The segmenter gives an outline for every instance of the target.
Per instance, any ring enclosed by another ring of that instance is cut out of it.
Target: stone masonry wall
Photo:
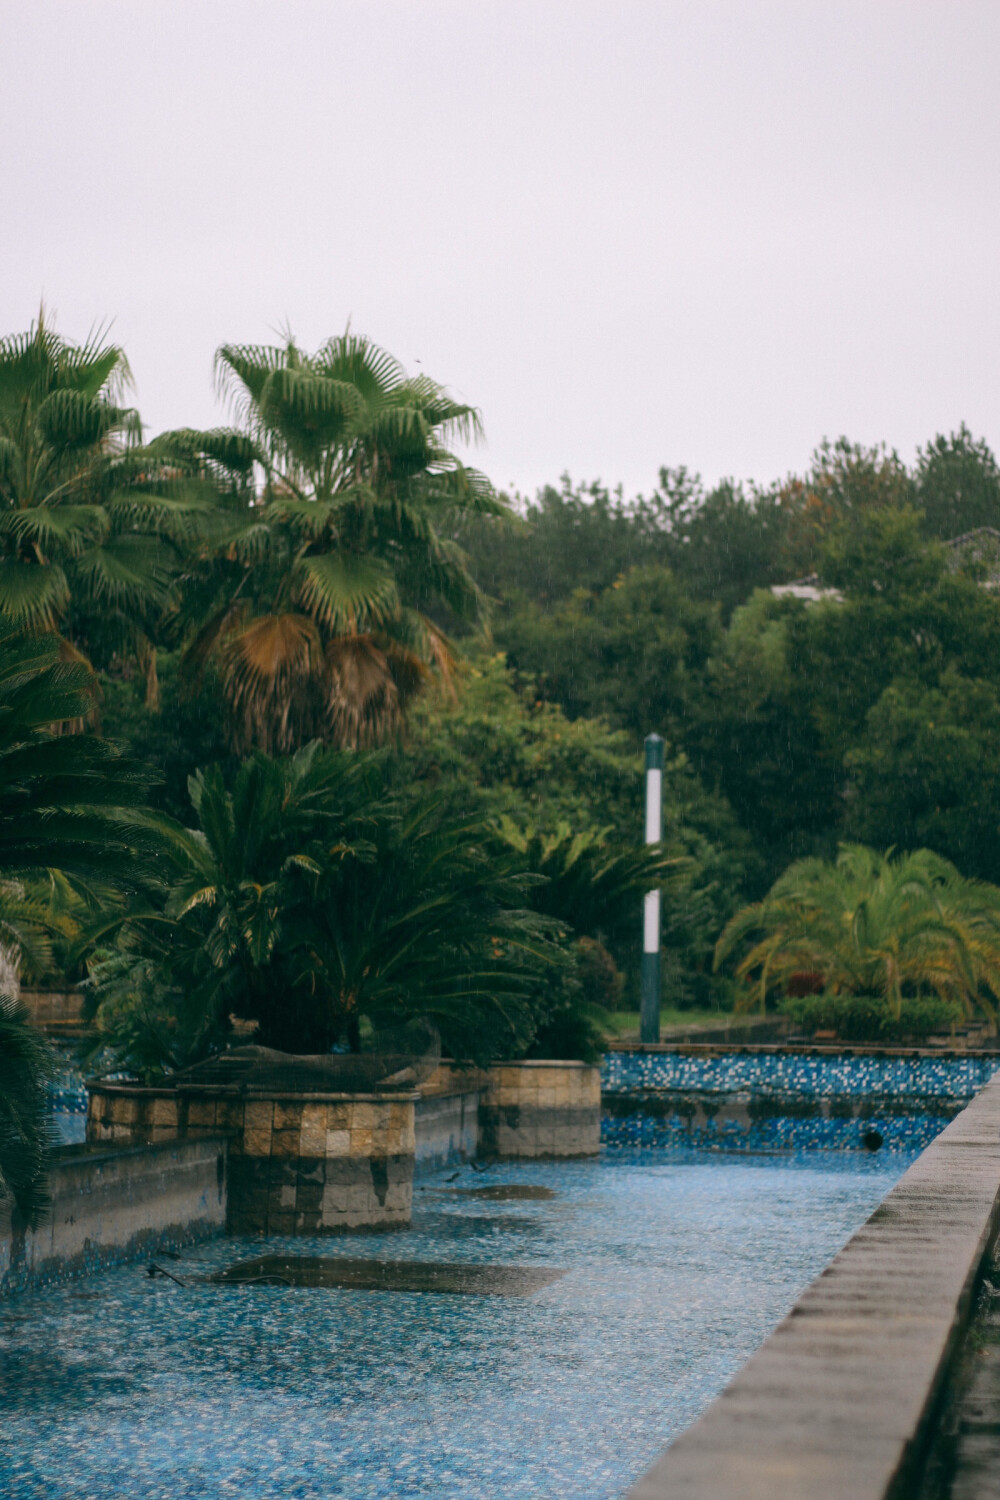
[[[601,1104],[599,1068],[575,1062],[529,1061],[494,1065],[479,1109],[480,1155],[506,1157],[568,1157],[594,1155],[599,1151]]]
[[[232,1233],[311,1234],[358,1228],[389,1229],[407,1225],[411,1216],[414,1155],[414,1096],[240,1093],[203,1086],[166,1090],[102,1084],[91,1089],[87,1139],[132,1145],[177,1136],[183,1139],[225,1133],[230,1142],[227,1230]]]
[[[20,999],[34,1025],[55,1029],[75,1027],[81,1025],[83,998],[79,990],[58,991],[21,988]]]

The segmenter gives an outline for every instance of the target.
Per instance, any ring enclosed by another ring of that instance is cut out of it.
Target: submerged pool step
[[[423,1261],[390,1261],[336,1257],[277,1256],[263,1256],[237,1263],[205,1279],[215,1284],[344,1288],[362,1290],[425,1292],[472,1295],[527,1296],[565,1276],[565,1269],[535,1266],[447,1263]]]

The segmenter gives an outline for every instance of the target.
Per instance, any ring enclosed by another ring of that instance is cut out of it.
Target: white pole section
[[[643,947],[640,978],[640,1040],[645,1043],[660,1042],[660,997],[661,982],[660,967],[661,923],[659,889],[646,892],[643,905]],[[658,734],[650,734],[645,741],[645,844],[659,843],[662,838],[662,781],[664,761],[664,742]]]

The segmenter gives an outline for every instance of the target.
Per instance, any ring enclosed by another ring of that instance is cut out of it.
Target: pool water
[[[148,1500],[296,1500],[500,1500],[602,1500],[620,1496],[668,1442],[697,1416],[788,1310],[797,1295],[871,1212],[910,1162],[908,1155],[812,1152],[736,1155],[679,1150],[609,1151],[593,1162],[502,1164],[480,1171],[443,1172],[418,1184],[412,1228],[389,1236],[354,1235],[322,1240],[218,1240],[161,1263],[186,1283],[182,1287],[135,1264],[0,1302],[0,1496],[28,1500],[93,1500],[132,1495]],[[529,1296],[487,1296],[295,1286],[218,1286],[193,1279],[262,1252],[535,1265],[568,1272]],[[546,1187],[554,1197],[481,1198],[457,1190],[506,1183]]]

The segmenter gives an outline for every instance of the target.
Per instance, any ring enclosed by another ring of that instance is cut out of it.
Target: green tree
[[[24,1221],[34,1228],[48,1203],[45,1187],[49,1141],[49,1105],[47,1080],[55,1067],[51,1049],[11,994],[0,993],[0,1199],[9,1198]]]
[[[632,567],[666,561],[669,540],[658,512],[640,502],[626,502],[620,490],[613,493],[598,481],[575,483],[564,473],[559,486],[545,485],[531,502],[519,501],[517,516],[495,517],[467,514],[459,519],[453,534],[467,552],[475,579],[501,607],[498,617],[531,601],[546,610],[567,599],[579,588],[596,593],[612,585],[617,577]]]
[[[679,582],[694,599],[718,602],[727,621],[736,607],[746,602],[755,589],[786,580],[788,563],[783,551],[788,519],[774,491],[747,490],[732,481],[725,481],[706,494],[697,476],[689,476],[686,470],[663,469],[649,507],[661,515],[668,539],[667,560]]]
[[[836,995],[877,996],[891,1019],[900,1020],[906,999],[931,995],[971,1017],[979,1008],[995,1021],[995,1002],[1000,993],[1000,888],[966,879],[947,861],[926,849],[894,857],[857,845],[843,845],[834,863],[811,858],[790,866],[763,900],[737,913],[725,928],[715,951],[718,965],[739,952],[736,975],[744,985],[744,1003],[765,1006],[769,993],[791,993],[796,979],[813,981],[817,989]]]
[[[1000,528],[1000,469],[986,441],[974,438],[964,423],[948,437],[939,434],[918,453],[916,472],[916,501],[923,513],[923,528],[928,536],[948,540],[979,527]]]
[[[792,477],[771,491],[784,519],[780,556],[786,581],[822,568],[824,553],[831,536],[848,534],[870,514],[898,510],[914,503],[913,480],[896,453],[882,445],[864,447],[842,437],[833,442],[825,439],[813,453],[811,469],[804,477]]]
[[[506,823],[536,849],[552,839],[559,849],[582,837],[604,851],[634,847],[643,829],[642,754],[635,737],[596,718],[568,719],[558,706],[538,697],[533,680],[516,677],[500,656],[471,658],[457,679],[455,700],[443,703],[428,696],[415,708],[396,773],[404,785],[423,784],[464,809],[477,808],[494,826]],[[740,901],[748,866],[756,865],[755,853],[724,799],[704,791],[682,752],[668,753],[664,776],[664,844],[684,874],[670,880],[664,901],[665,991],[673,1005],[718,1004],[720,985],[711,973],[711,953],[718,931]],[[619,928],[606,920],[600,928],[625,974],[630,994],[637,984],[640,907],[636,903]],[[564,912],[565,919],[579,932],[591,932]]]
[[[394,731],[407,704],[432,670],[447,677],[454,658],[442,621],[478,618],[481,600],[460,548],[446,534],[454,514],[468,509],[498,515],[504,508],[483,476],[459,462],[444,444],[480,433],[479,415],[426,377],[407,378],[395,359],[365,339],[344,334],[310,356],[290,341],[283,347],[222,346],[216,366],[243,422],[242,432],[164,434],[159,451],[200,474],[220,479],[228,518],[200,566],[186,579],[186,616],[194,631],[187,656],[193,667],[210,661],[218,672],[235,747],[285,751],[316,737],[343,745],[377,744]]]
[[[524,610],[504,627],[503,638],[512,667],[535,678],[542,696],[561,705],[568,717],[602,717],[642,739],[652,728],[681,743],[685,724],[696,710],[708,661],[721,638],[717,608],[691,599],[666,567],[632,570],[598,595],[580,593],[553,611]]]
[[[793,858],[831,851],[842,810],[843,766],[837,752],[826,745],[813,700],[821,688],[802,671],[802,636],[810,630],[813,615],[800,600],[775,597],[762,589],[735,612],[723,642],[707,666],[704,692],[697,715],[685,727],[685,742],[702,783],[726,800],[741,827],[747,831],[757,857],[748,868],[752,887],[760,891]]]
[[[760,593],[734,615],[721,650],[710,660],[700,714],[688,728],[685,743],[704,784],[723,793],[774,877],[785,864],[806,854],[832,855],[837,839],[849,831],[884,842],[911,841],[912,821],[921,797],[899,777],[883,779],[868,752],[885,743],[887,721],[878,704],[909,703],[957,678],[1000,686],[1000,606],[995,596],[963,572],[950,569],[946,550],[921,537],[919,514],[905,507],[868,511],[831,533],[822,556],[823,578],[840,593],[816,605]],[[946,850],[956,855],[962,845],[957,824]],[[875,797],[871,820],[865,808],[868,795]],[[967,872],[985,874],[993,867],[978,865]],[[981,693],[967,702],[985,709]],[[974,732],[966,712],[964,729]],[[981,734],[990,732],[988,714]]]
[[[177,478],[140,447],[141,428],[136,411],[119,403],[130,377],[123,350],[96,337],[80,347],[58,337],[41,316],[29,333],[0,339],[0,614],[27,629],[62,632],[66,654],[81,653],[101,665],[123,652],[138,662],[146,678],[148,701],[157,703],[155,634],[166,607],[174,601],[173,583],[198,505],[195,497],[178,489]]]
[[[1000,883],[1000,683],[968,678],[948,669],[934,685],[904,679],[887,688],[869,712],[863,737],[846,755],[849,778],[846,825],[854,837],[883,847],[895,842],[905,847],[928,847],[937,850],[969,875]]]
[[[534,1032],[539,973],[566,962],[551,925],[525,909],[527,884],[515,857],[502,858],[479,820],[450,816],[437,799],[401,799],[387,790],[382,758],[324,750],[315,742],[288,759],[276,761],[256,752],[238,768],[230,786],[216,767],[192,779],[196,827],[190,830],[155,819],[167,843],[171,868],[165,890],[119,925],[118,947],[94,968],[97,1020],[103,1036],[130,1064],[146,1072],[193,1059],[226,1042],[232,1015],[255,1023],[261,1043],[294,1052],[325,1052],[340,1039],[357,1048],[365,1024],[378,1031],[416,1017],[433,1021],[453,1055],[481,1060],[522,1050]]]

